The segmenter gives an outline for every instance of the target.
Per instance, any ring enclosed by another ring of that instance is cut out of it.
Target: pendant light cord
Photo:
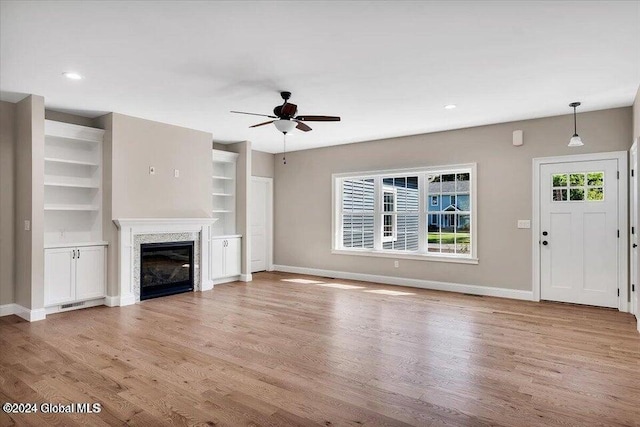
[[[286,133],[283,133],[283,164],[287,165],[286,158]]]
[[[576,106],[574,106],[574,135],[577,135],[577,129],[576,112]]]

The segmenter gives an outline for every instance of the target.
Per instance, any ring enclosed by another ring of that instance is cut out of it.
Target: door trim
[[[267,184],[266,211],[267,235],[268,241],[266,246],[267,248],[267,254],[266,263],[267,271],[274,271],[273,257],[274,249],[273,233],[274,225],[273,219],[274,217],[273,212],[274,208],[273,199],[273,178],[254,176],[251,177],[252,182],[255,181],[262,182]]]
[[[630,168],[635,171],[635,176],[629,176],[629,192],[630,196],[629,201],[629,208],[630,228],[635,222],[636,233],[640,232],[640,223],[638,220],[639,215],[637,202],[638,194],[638,152],[638,146],[640,143],[640,138],[636,138],[633,143],[629,151]],[[629,270],[632,275],[629,282],[635,284],[636,291],[635,295],[630,292],[630,303],[629,312],[635,315],[638,322],[638,329],[640,332],[640,309],[637,296],[640,291],[638,288],[640,275],[638,269],[640,266],[636,259],[636,271],[633,271],[633,252],[631,245],[633,242],[633,235],[629,230],[630,266]],[[634,202],[636,202],[636,210],[634,213]],[[635,157],[635,163],[632,162]]]
[[[609,160],[617,160],[620,178],[618,180],[618,225],[620,232],[620,237],[618,241],[618,287],[620,291],[618,299],[618,311],[629,312],[629,302],[628,259],[629,259],[628,242],[628,151],[623,151],[612,152],[533,158],[533,176],[532,185],[533,189],[532,236],[531,240],[532,250],[532,283],[533,297],[535,301],[540,301],[541,289],[540,264],[540,245],[539,241],[540,229],[540,188],[539,183],[541,166],[547,164],[588,161]]]

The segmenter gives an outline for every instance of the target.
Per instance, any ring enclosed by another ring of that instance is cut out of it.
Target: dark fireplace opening
[[[178,242],[141,244],[140,299],[142,300],[194,290],[194,241],[189,242]]]

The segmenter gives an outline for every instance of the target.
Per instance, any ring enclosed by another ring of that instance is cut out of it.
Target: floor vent
[[[76,302],[78,303],[74,303],[64,304],[60,306],[61,309],[65,309],[75,307],[83,306],[86,303],[84,302]]]

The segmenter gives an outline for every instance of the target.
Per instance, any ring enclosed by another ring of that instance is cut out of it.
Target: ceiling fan
[[[306,115],[296,116],[297,109],[297,105],[287,102],[291,96],[291,92],[283,91],[279,93],[284,101],[282,105],[276,106],[273,110],[274,115],[270,115],[237,111],[230,111],[233,113],[243,114],[267,117],[273,119],[269,121],[250,126],[252,128],[267,125],[273,123],[279,131],[286,135],[289,132],[296,128],[302,131],[307,132],[313,129],[303,122],[324,122],[341,121],[340,117],[334,116],[312,115]]]

